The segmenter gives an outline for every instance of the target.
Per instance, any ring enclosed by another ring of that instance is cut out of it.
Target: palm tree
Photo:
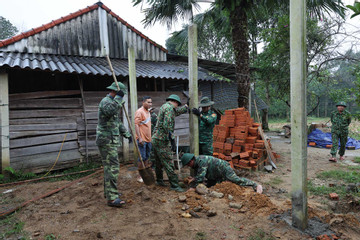
[[[250,79],[248,29],[248,17],[256,18],[256,14],[259,7],[263,9],[265,8],[270,12],[275,11],[280,8],[287,8],[289,4],[289,0],[214,0],[208,15],[227,17],[229,21],[233,49],[235,62],[235,72],[238,85],[238,91],[239,95],[238,102],[239,107],[248,106],[248,99],[250,88]],[[134,6],[145,2],[151,6],[144,10],[145,14],[145,18],[143,22],[148,25],[158,22],[165,24],[169,27],[174,23],[181,20],[193,19],[193,9],[197,10],[200,8],[198,4],[201,0],[133,0]],[[334,12],[343,17],[345,10],[341,0],[307,0],[307,4],[310,16],[317,16],[321,18],[326,13]]]

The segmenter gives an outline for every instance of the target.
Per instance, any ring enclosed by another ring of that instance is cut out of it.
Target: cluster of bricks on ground
[[[330,193],[329,196],[331,200],[338,201],[339,199],[339,197],[337,193]]]
[[[329,235],[325,234],[317,237],[316,236],[316,240],[336,240],[340,238],[333,234]]]
[[[254,122],[249,113],[245,108],[238,108],[236,109],[226,110],[218,125],[215,126],[213,134],[213,146],[214,152],[213,156],[225,160],[229,162],[232,167],[250,170],[258,170],[266,161],[266,153],[264,141],[259,134],[258,127],[259,129],[260,124]],[[268,141],[270,147],[271,146],[270,141]]]

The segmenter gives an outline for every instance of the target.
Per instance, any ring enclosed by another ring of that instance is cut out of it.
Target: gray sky
[[[38,27],[61,17],[77,11],[98,2],[95,0],[0,0],[0,15],[6,18],[18,28],[22,32]],[[169,30],[165,26],[158,24],[145,29],[141,22],[144,17],[139,6],[134,8],[132,5],[131,0],[102,0],[102,2],[114,12],[126,21],[151,39],[165,47],[165,40],[169,37],[169,33],[175,30],[179,30],[181,27],[181,23],[176,26],[176,28]],[[349,30],[353,31],[359,28],[360,17],[357,17],[349,21]],[[343,0],[344,3],[353,5],[354,0]],[[201,4],[203,10],[210,6],[208,3]],[[353,28],[351,24],[358,26]]]
[[[61,17],[77,11],[93,4],[97,2],[97,0],[0,0],[0,15],[6,18],[22,32],[29,30],[29,29],[38,27]],[[139,6],[134,8],[131,0],[102,0],[102,2],[114,12],[126,21],[151,39],[165,47],[165,41],[173,30],[168,30],[167,27],[157,24],[156,25],[145,29],[141,22],[144,17]],[[176,29],[180,29],[182,24],[178,24]],[[201,4],[206,8],[210,4]]]

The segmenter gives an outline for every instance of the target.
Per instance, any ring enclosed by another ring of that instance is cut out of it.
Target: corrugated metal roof
[[[23,53],[5,52],[0,52],[0,68],[6,67],[15,68],[50,71],[77,74],[111,76],[111,73],[106,59],[98,57],[88,57],[68,56],[44,54]],[[183,80],[188,79],[188,69],[187,64],[176,62],[162,62],[140,61],[136,61],[136,73],[137,77],[150,78],[176,79]],[[116,75],[125,77],[128,76],[128,60],[124,59],[111,59]],[[220,81],[219,79],[214,77],[206,70],[199,67],[198,76],[198,80],[211,81]]]

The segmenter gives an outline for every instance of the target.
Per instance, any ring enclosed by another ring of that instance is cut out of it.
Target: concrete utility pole
[[[197,43],[197,24],[191,24],[188,28],[188,55],[189,55],[188,59],[189,63],[188,62],[189,70],[189,91],[190,101],[189,105],[190,109],[194,108],[198,108],[198,66]],[[190,152],[196,155],[199,155],[199,136],[198,121],[198,117],[191,113],[189,121],[190,135]]]
[[[292,181],[292,189],[291,193],[292,197],[292,222],[293,226],[303,230],[307,227],[308,223],[307,200],[307,151],[306,112],[306,0],[290,0],[290,59],[291,81],[291,126],[292,130],[291,137],[291,159]]]
[[[10,139],[9,132],[9,105],[8,82],[8,74],[5,72],[1,72],[0,70],[0,155],[1,167],[1,171],[3,174],[5,168],[10,166],[10,160],[9,139]]]
[[[137,96],[137,89],[136,76],[135,55],[134,47],[130,46],[128,49],[128,54],[129,74],[129,88],[131,93],[130,94],[131,114],[131,125],[133,130],[135,131],[135,121],[133,121],[134,117],[135,117],[135,113],[138,107]],[[137,153],[135,143],[134,145],[134,149],[135,163],[137,162]],[[133,139],[134,142],[137,139]]]

